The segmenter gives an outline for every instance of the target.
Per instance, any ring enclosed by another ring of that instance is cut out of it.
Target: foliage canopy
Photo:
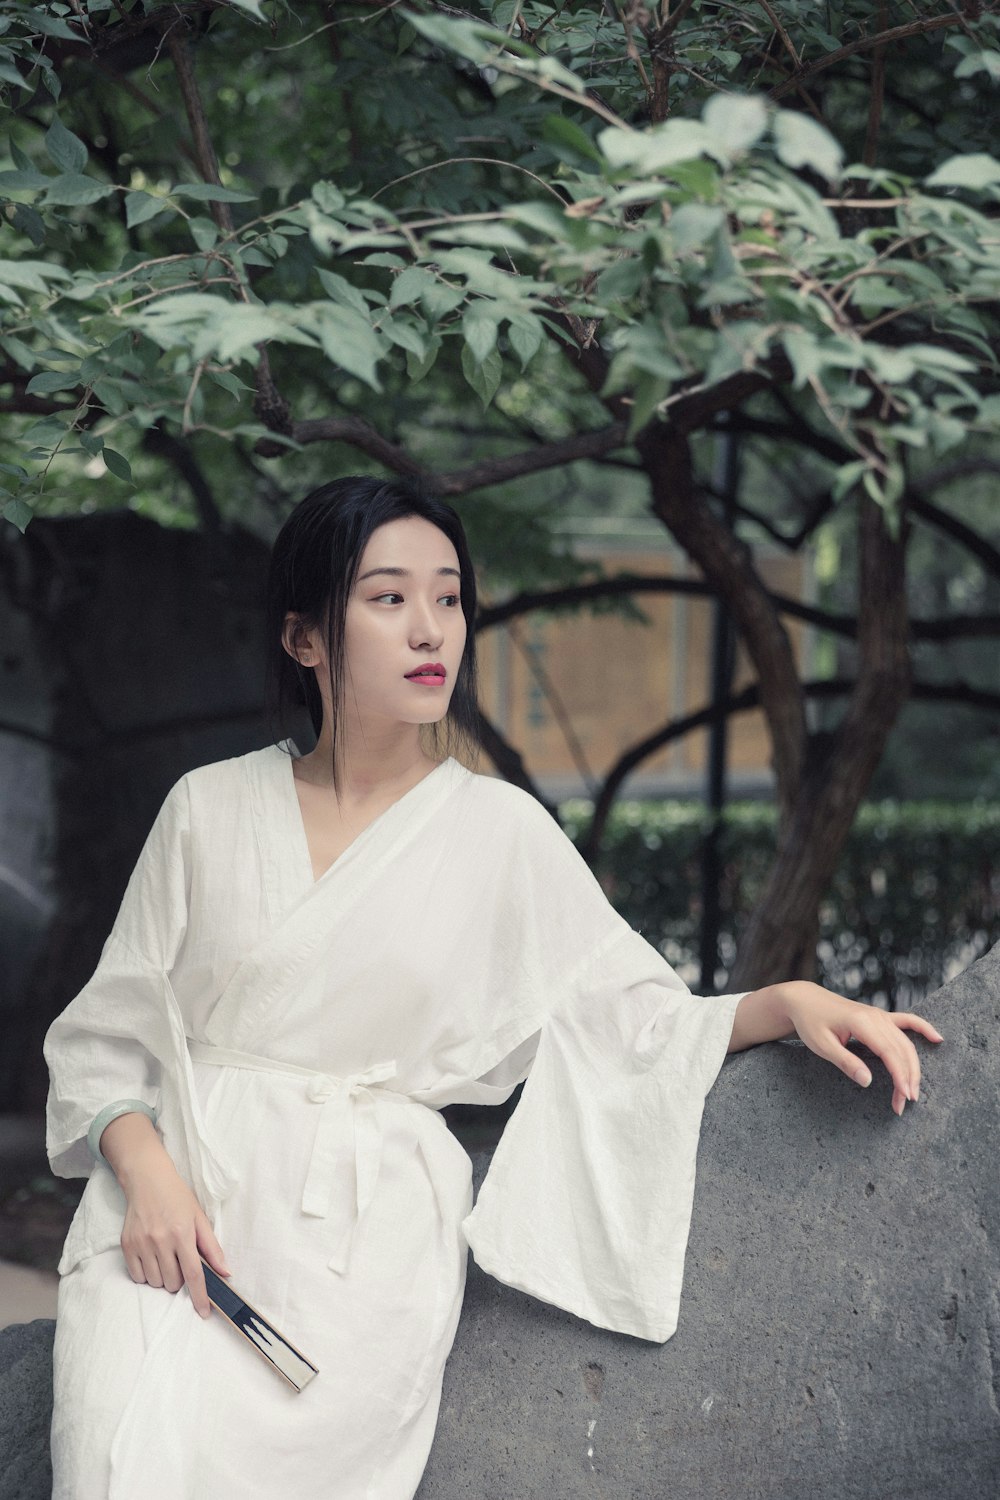
[[[694,430],[755,391],[776,391],[836,447],[839,490],[861,482],[881,504],[899,501],[909,454],[940,454],[1000,426],[996,373],[1000,175],[984,101],[1000,72],[997,17],[993,5],[879,5],[851,3],[681,4],[478,4],[461,13],[431,4],[322,6],[317,27],[268,0],[60,4],[0,4],[0,78],[14,116],[8,169],[0,172],[8,244],[0,269],[7,406],[22,413],[17,461],[4,464],[5,515],[23,528],[39,491],[88,464],[129,483],[137,437],[155,427],[286,446],[301,443],[291,413],[364,413],[374,400],[438,374],[463,381],[485,407],[518,381],[550,383],[554,349],[586,350],[598,336],[608,364],[589,382],[630,440],[657,418]],[[277,390],[261,365],[265,347],[280,374]]]

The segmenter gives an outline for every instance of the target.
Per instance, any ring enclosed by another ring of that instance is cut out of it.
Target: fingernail
[[[912,1096],[913,1103],[919,1101],[920,1093],[919,1086],[916,1086],[913,1091]]]
[[[199,1315],[204,1319],[208,1319],[210,1315],[210,1309],[199,1309]]]
[[[853,1075],[854,1081],[862,1087],[868,1087],[872,1080],[872,1075],[866,1067],[862,1066],[857,1069]]]

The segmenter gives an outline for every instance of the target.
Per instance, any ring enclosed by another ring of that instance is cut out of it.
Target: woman
[[[475,727],[474,576],[458,516],[404,482],[350,478],[317,489],[293,513],[275,544],[267,605],[281,699],[304,694],[319,740],[305,756],[275,745],[188,773],[170,792],[145,845],[94,978],[49,1029],[49,1155],[57,1175],[91,1175],[61,1259],[52,1440],[56,1500],[243,1500],[295,1493],[299,1500],[403,1500],[416,1490],[434,1432],[443,1369],[461,1309],[467,1243],[486,1271],[603,1326],[661,1341],[675,1329],[702,1103],[726,1052],[793,1034],[864,1087],[871,1074],[845,1044],[853,1033],[885,1062],[897,1114],[918,1095],[920,1064],[908,1031],[940,1039],[921,1017],[884,1014],[799,981],[716,999],[693,998],[659,954],[614,913],[572,845],[531,797],[438,754],[438,725],[471,736]],[[210,1311],[200,1257],[235,1284],[320,1370],[296,1395]],[[468,1160],[436,1112],[446,1102],[500,1102],[528,1078],[472,1213]]]

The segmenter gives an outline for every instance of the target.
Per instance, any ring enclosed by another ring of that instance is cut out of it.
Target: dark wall
[[[47,1082],[40,1048],[45,1029],[93,972],[139,849],[170,785],[190,767],[245,752],[271,740],[263,705],[263,595],[268,549],[258,538],[238,530],[216,535],[165,529],[128,511],[57,520],[36,519],[23,537],[9,526],[0,535],[0,1057],[0,1112],[42,1108]]]

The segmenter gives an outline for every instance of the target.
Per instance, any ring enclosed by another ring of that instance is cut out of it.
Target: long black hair
[[[460,569],[460,600],[467,627],[466,641],[448,711],[443,746],[439,723],[431,726],[435,752],[461,750],[474,755],[479,739],[475,637],[476,581],[462,522],[451,506],[426,494],[415,481],[396,478],[385,481],[373,476],[349,476],[328,483],[312,491],[295,507],[280,531],[272,550],[266,596],[267,658],[267,700],[272,727],[286,725],[290,709],[305,706],[318,737],[323,721],[323,703],[314,671],[293,659],[282,644],[286,613],[295,611],[308,629],[326,629],[330,673],[334,785],[338,783],[338,745],[341,739],[347,605],[365,547],[377,527],[412,515],[427,520],[446,535],[457,552]]]

